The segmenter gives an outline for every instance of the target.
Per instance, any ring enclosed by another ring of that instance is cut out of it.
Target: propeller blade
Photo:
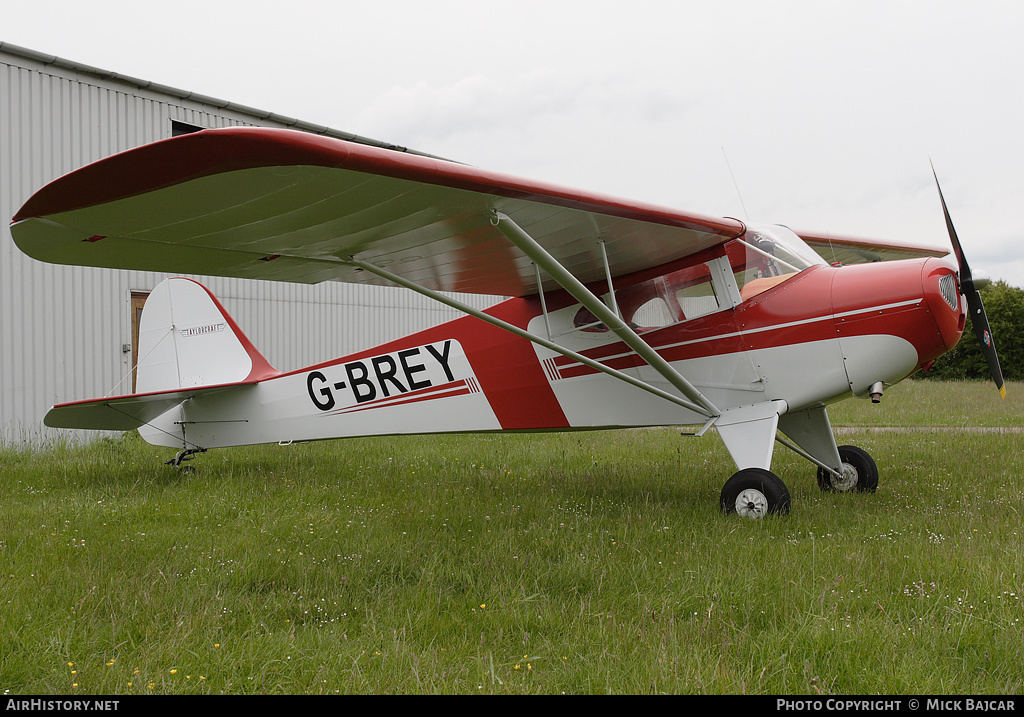
[[[973,278],[953,224],[933,164],[932,167],[950,240],[958,263],[961,289],[966,299],[972,324],[982,352],[988,365],[990,375],[1000,393],[1001,397],[1005,399],[1005,388],[994,340],[980,293],[975,286]]]
[[[976,290],[966,296],[974,332],[987,362],[990,374],[1000,393],[1001,397],[1005,399],[1005,388],[994,341],[979,291]]]

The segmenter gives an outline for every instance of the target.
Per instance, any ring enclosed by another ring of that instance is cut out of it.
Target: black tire
[[[789,511],[791,502],[789,492],[782,480],[770,471],[759,468],[747,468],[736,473],[727,481],[721,492],[720,505],[724,514],[737,514],[747,517],[757,519],[770,515],[786,515]]]
[[[872,457],[864,450],[855,446],[840,446],[838,450],[842,464],[843,478],[838,478],[822,468],[818,469],[817,478],[820,489],[827,492],[873,492],[877,489],[879,478],[878,468]]]

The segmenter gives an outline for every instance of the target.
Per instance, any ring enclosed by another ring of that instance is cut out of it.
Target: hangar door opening
[[[136,370],[139,360],[139,326],[143,308],[150,292],[132,291],[130,300],[131,322],[131,343],[132,393],[136,393]]]

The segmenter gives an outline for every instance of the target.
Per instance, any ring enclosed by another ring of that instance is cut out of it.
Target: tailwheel
[[[203,448],[197,448],[193,449],[186,449],[181,451],[172,459],[165,462],[166,465],[170,465],[180,469],[184,472],[194,472],[194,467],[183,465],[184,462],[193,460],[196,454],[204,453],[207,450]]]
[[[770,471],[760,468],[748,468],[739,471],[727,481],[721,492],[721,510],[727,514],[735,513],[744,517],[759,519],[769,515],[783,515],[788,513],[790,508],[790,495],[783,481]]]
[[[879,477],[877,465],[871,456],[861,448],[854,446],[840,446],[838,449],[841,461],[841,476],[836,476],[822,468],[818,469],[817,478],[821,490],[831,492],[873,492],[877,489]]]

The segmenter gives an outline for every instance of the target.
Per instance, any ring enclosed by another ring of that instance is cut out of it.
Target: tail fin
[[[218,390],[237,385],[252,384],[279,374],[256,349],[221,305],[205,287],[189,279],[173,278],[158,285],[148,297],[140,322],[140,357],[137,369],[137,393],[123,396],[98,398],[59,404],[51,408],[44,418],[45,425],[57,428],[108,430],[129,430],[138,428],[147,441],[161,445],[176,445],[182,442],[168,430],[148,425],[186,400],[209,389]]]
[[[256,349],[212,293],[198,282],[183,278],[170,278],[158,285],[147,299],[139,324],[139,357],[136,382],[136,393],[149,393],[227,384],[251,383],[279,374]]]

